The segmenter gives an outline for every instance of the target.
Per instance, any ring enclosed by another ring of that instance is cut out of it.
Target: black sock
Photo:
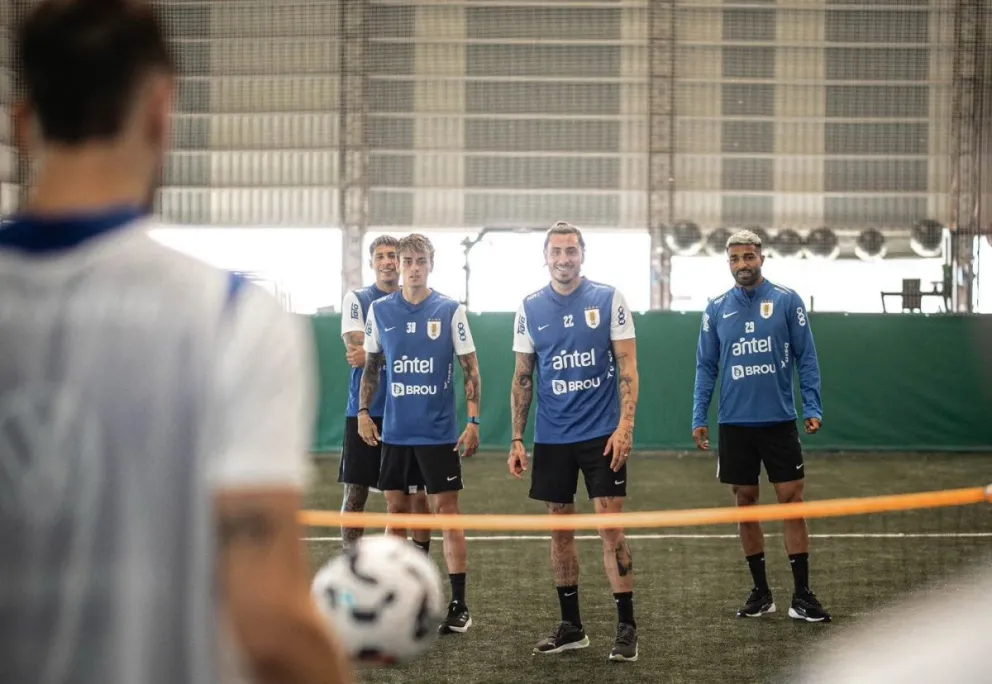
[[[425,541],[420,541],[413,538],[413,543],[419,547],[425,554],[429,555],[430,545],[431,541],[429,538]]]
[[[561,612],[561,620],[570,622],[578,627],[582,627],[580,616],[579,606],[578,587],[574,585],[570,586],[559,586],[557,589]]]
[[[617,607],[618,617],[618,622],[631,625],[633,627],[637,627],[634,619],[633,592],[613,593]]]
[[[764,552],[748,556],[746,558],[753,580],[755,588],[764,591],[769,590],[766,574]]]
[[[459,603],[462,605],[466,605],[465,595],[466,579],[466,573],[457,573],[453,574],[449,574],[449,578],[451,586],[452,596],[452,601]]]
[[[801,553],[797,554],[790,554],[789,558],[793,574],[796,594],[809,593],[809,574],[808,553]]]

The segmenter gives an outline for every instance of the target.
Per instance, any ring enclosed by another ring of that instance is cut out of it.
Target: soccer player
[[[350,667],[309,597],[310,572],[298,520],[315,406],[313,353],[307,330],[261,288],[160,245],[150,237],[149,202],[166,153],[176,86],[173,60],[151,4],[126,0],[44,0],[33,4],[16,32],[16,59],[25,98],[15,110],[18,139],[33,165],[32,189],[21,212],[0,234],[0,681],[96,684],[206,684],[246,675],[259,682],[325,683],[351,681]]]
[[[481,383],[476,352],[464,305],[430,288],[427,281],[434,265],[434,247],[427,237],[415,233],[401,239],[398,248],[403,285],[401,290],[374,302],[369,310],[365,333],[366,366],[361,381],[358,433],[370,445],[382,444],[382,464],[378,487],[385,493],[388,513],[410,513],[409,487],[423,480],[436,513],[443,515],[459,515],[459,492],[463,487],[460,456],[470,456],[478,449]],[[466,543],[464,530],[444,530],[443,541],[452,595],[447,615],[440,628],[441,634],[466,632],[473,622],[466,602]],[[454,389],[452,384],[454,359],[456,355],[463,372],[469,422],[458,437]],[[381,433],[370,415],[371,402],[378,392],[381,370],[385,369],[387,388],[385,409]],[[393,528],[392,533],[405,538],[406,529]]]
[[[527,468],[527,455],[523,440],[533,395],[533,371],[538,368],[538,394],[530,498],[545,502],[550,515],[572,515],[579,471],[583,474],[587,493],[597,513],[621,513],[626,492],[627,462],[631,451],[639,385],[634,324],[624,296],[616,288],[588,280],[580,273],[586,246],[579,228],[559,221],[546,234],[544,253],[551,283],[524,299],[516,314],[513,348],[517,358],[511,393],[513,433],[508,461],[510,474],[519,479]],[[580,617],[578,587],[579,566],[573,531],[553,531],[551,555],[562,620],[549,636],[537,643],[534,653],[550,654],[589,646]],[[615,661],[637,661],[638,637],[634,616],[632,556],[622,529],[605,529],[600,532],[603,543],[604,563],[618,612],[618,627],[609,659]]]
[[[738,506],[756,505],[759,500],[759,477],[762,463],[780,503],[803,501],[804,463],[794,401],[793,368],[798,368],[806,434],[815,434],[821,427],[820,373],[814,341],[805,305],[797,293],[766,280],[761,273],[764,259],[760,237],[747,230],[734,233],[727,242],[728,262],[737,286],[710,302],[704,313],[698,342],[692,429],[694,440],[700,450],[709,449],[708,414],[715,383],[720,374],[718,480],[730,486]],[[805,519],[784,520],[785,545],[792,568],[795,587],[789,614],[794,619],[812,622],[830,622],[830,617],[809,587],[809,537]],[[739,524],[740,541],[755,585],[737,616],[756,617],[777,610],[766,578],[763,533],[759,522]]]
[[[358,414],[361,377],[366,361],[364,346],[366,318],[371,303],[399,289],[398,259],[396,249],[399,241],[394,237],[385,235],[375,239],[370,246],[370,265],[376,273],[376,284],[348,292],[342,301],[341,332],[346,348],[346,359],[352,367],[351,380],[338,482],[344,483],[343,512],[364,512],[370,488],[377,487],[380,469],[381,447],[368,445],[358,434]],[[430,513],[427,497],[421,481],[411,485],[410,509],[417,513]],[[369,415],[381,432],[386,393],[380,389],[369,406]],[[429,552],[431,536],[430,530],[413,530],[413,540],[425,553]],[[364,528],[341,528],[343,546],[350,546],[364,534]]]

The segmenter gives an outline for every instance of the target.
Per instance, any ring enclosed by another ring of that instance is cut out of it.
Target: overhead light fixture
[[[915,223],[911,229],[910,242],[911,249],[920,257],[928,258],[940,256],[944,235],[944,226],[937,221],[930,219],[923,219]]]
[[[883,259],[887,252],[885,236],[881,232],[876,229],[866,229],[859,234],[856,240],[854,251],[856,256],[860,259],[868,261]]]
[[[674,252],[679,255],[690,256],[698,252],[702,245],[703,241],[703,237],[702,232],[697,224],[691,221],[685,220],[676,223],[670,230],[666,232],[666,245]]]
[[[726,244],[732,233],[731,231],[725,228],[717,228],[708,234],[706,238],[704,249],[706,253],[711,256],[722,256],[726,254],[727,247]]]
[[[805,244],[803,237],[797,231],[790,229],[783,229],[776,234],[770,241],[770,247],[772,255],[784,258],[789,258],[800,257]]]
[[[807,237],[805,241],[805,252],[808,257],[823,260],[831,260],[836,259],[840,252],[839,241],[836,234],[830,229],[825,227],[821,227],[812,231]]]

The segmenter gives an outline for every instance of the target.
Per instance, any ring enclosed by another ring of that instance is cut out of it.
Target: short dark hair
[[[374,256],[376,250],[380,247],[384,246],[398,248],[399,244],[399,240],[391,235],[383,235],[374,239],[369,248],[369,253],[370,257]]]
[[[576,235],[581,249],[584,251],[585,247],[584,239],[581,230],[575,226],[565,221],[558,221],[547,231],[544,246],[544,251],[547,251],[550,241],[551,235]]]
[[[94,140],[110,139],[120,134],[142,79],[155,70],[175,74],[175,64],[157,15],[150,3],[134,0],[42,0],[30,11],[18,27],[15,52],[18,74],[45,140],[72,145]]]

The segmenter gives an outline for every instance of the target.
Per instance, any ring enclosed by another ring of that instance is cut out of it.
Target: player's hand
[[[358,346],[347,344],[346,347],[346,359],[349,365],[354,368],[364,368],[366,361],[366,355],[363,346]]]
[[[363,411],[358,414],[357,420],[359,436],[370,446],[377,446],[381,438],[377,426],[367,412]]]
[[[699,450],[708,450],[710,446],[708,427],[703,426],[693,429],[693,438]]]
[[[612,454],[610,467],[612,471],[617,472],[621,469],[628,459],[632,449],[633,439],[633,424],[625,422],[621,422],[616,430],[609,439],[604,450],[604,456],[609,456]]]
[[[815,418],[806,418],[805,421],[805,432],[808,434],[814,434],[819,431],[822,423],[821,419]]]
[[[459,451],[462,458],[466,458],[472,456],[477,450],[479,446],[479,426],[473,423],[469,423],[461,435],[455,447],[455,451]]]
[[[508,461],[508,466],[510,474],[517,479],[522,479],[524,473],[527,469],[528,461],[526,449],[522,441],[518,440],[514,440],[511,444]]]

